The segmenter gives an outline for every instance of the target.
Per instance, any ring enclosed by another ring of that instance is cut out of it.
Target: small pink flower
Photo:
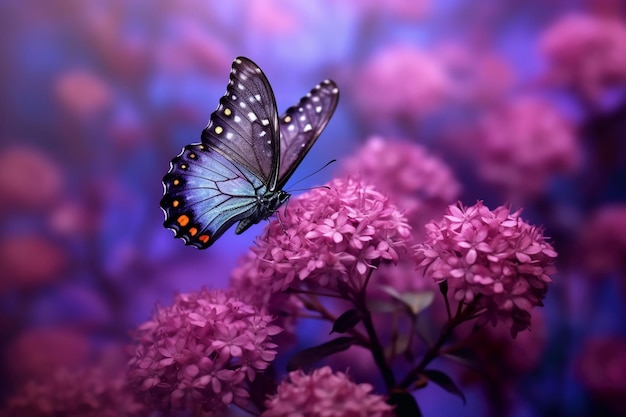
[[[345,160],[342,164],[341,171],[348,175],[358,175],[369,183],[384,191],[391,201],[403,212],[412,228],[414,234],[421,233],[426,222],[441,215],[447,205],[455,201],[459,195],[460,185],[456,180],[452,171],[446,164],[428,153],[426,149],[419,145],[403,141],[385,140],[378,137],[371,137],[361,148],[354,157]]]
[[[509,200],[538,196],[545,191],[552,176],[573,171],[580,165],[582,153],[572,125],[565,118],[556,107],[544,101],[531,98],[523,98],[510,102],[486,115],[480,124],[478,140],[472,146],[478,160],[480,176],[486,181],[503,189]]]
[[[346,374],[339,372],[334,373],[330,367],[322,367],[307,375],[300,370],[289,373],[288,378],[279,385],[276,395],[266,401],[267,410],[260,417],[304,416],[311,417],[390,417],[394,416],[392,406],[386,403],[382,396],[371,393],[373,387],[368,384],[356,384],[350,380]]]
[[[410,238],[410,228],[405,219],[391,202],[371,186],[353,179],[336,179],[328,184],[329,189],[321,188],[299,196],[290,201],[284,215],[281,219],[282,225],[277,221],[271,222],[252,248],[257,257],[256,266],[259,278],[276,292],[292,287],[321,286],[333,291],[359,291],[363,286],[366,276],[382,262],[398,262],[399,253],[403,253]]]
[[[62,73],[55,82],[54,89],[54,93],[60,105],[64,108],[72,115],[82,119],[91,119],[101,114],[111,106],[113,98],[113,93],[112,89],[106,80],[98,75],[90,71],[76,68]]]
[[[279,327],[269,324],[272,317],[235,297],[233,293],[203,290],[197,293],[177,295],[172,306],[167,308],[158,308],[153,319],[139,327],[135,336],[136,347],[134,356],[129,363],[129,382],[136,392],[141,395],[144,401],[161,410],[201,408],[218,412],[232,403],[242,406],[246,404],[249,395],[245,384],[254,380],[256,373],[263,371],[276,356],[275,346],[270,339],[281,331]]]
[[[453,93],[451,81],[442,65],[435,56],[415,48],[407,46],[394,46],[379,53],[370,59],[356,75],[352,94],[353,103],[363,122],[368,123],[380,123],[413,122],[431,114],[440,109],[445,102]]]
[[[559,19],[546,31],[541,40],[540,47],[550,63],[550,75],[556,82],[576,88],[588,99],[596,100],[605,88],[626,83],[626,25],[618,20],[605,18],[582,14],[569,14]]]
[[[547,290],[547,284],[552,281],[550,277],[555,271],[553,264],[557,254],[543,235],[542,230],[523,221],[520,217],[520,210],[511,214],[509,208],[501,206],[492,211],[480,202],[473,206],[451,205],[441,222],[432,222],[427,225],[427,240],[414,248],[419,268],[425,268],[425,276],[430,276],[437,284],[446,281],[455,301],[467,303],[476,302],[479,308],[485,309],[484,320],[488,320],[493,324],[502,321],[509,327],[513,336],[529,327],[532,306],[541,306]]]

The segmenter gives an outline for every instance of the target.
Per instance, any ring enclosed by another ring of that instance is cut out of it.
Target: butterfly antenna
[[[323,166],[315,171],[309,174],[295,182],[295,183],[291,185],[294,186],[299,183],[307,179],[323,170],[333,163],[337,162],[337,160],[336,159],[332,159]],[[305,189],[291,189],[288,191],[300,191]],[[316,188],[329,188],[327,187],[313,187]]]

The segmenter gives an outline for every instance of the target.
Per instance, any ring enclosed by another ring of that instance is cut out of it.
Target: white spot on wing
[[[261,122],[263,125],[264,126],[270,125],[268,124],[270,123],[268,119],[262,119]]]
[[[231,139],[233,138],[233,134],[232,132],[228,132],[226,135],[226,138],[230,140]]]
[[[321,113],[322,109],[322,106],[318,106],[315,108],[315,112],[317,113]]]
[[[306,124],[306,125],[303,130],[303,132],[307,132],[312,130],[312,128],[311,124]]]
[[[241,119],[239,116],[235,116],[234,119],[234,120],[236,123],[240,123]]]
[[[257,93],[254,97],[256,100],[260,102],[261,100],[261,96],[258,94]]]
[[[246,107],[246,103],[242,101],[241,103],[240,101],[240,107],[244,108]]]
[[[287,129],[290,131],[293,131],[295,129],[294,125],[289,125]]]
[[[240,83],[239,82],[237,87],[241,90],[244,90],[244,88],[243,84]]]
[[[249,118],[251,122],[253,122],[258,119],[257,118],[256,114],[253,112],[249,112],[248,114],[248,118]]]

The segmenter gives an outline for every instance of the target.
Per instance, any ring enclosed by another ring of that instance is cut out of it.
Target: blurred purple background
[[[505,406],[493,402],[504,394],[483,381],[459,376],[470,396],[466,407],[435,386],[417,394],[426,417],[453,414],[533,416],[580,416],[625,415],[626,372],[626,11],[620,0],[541,1],[397,0],[291,2],[286,0],[180,1],[8,1],[0,2],[0,338],[2,396],[10,396],[15,387],[46,367],[75,364],[107,348],[124,345],[132,328],[148,318],[155,303],[169,304],[174,292],[226,286],[233,267],[265,223],[238,237],[230,230],[208,251],[183,246],[163,225],[161,178],[183,146],[197,141],[227,83],[231,61],[239,54],[253,59],[269,76],[281,113],[324,78],[333,78],[341,88],[340,104],[334,118],[294,176],[294,182],[336,158],[340,162],[296,185],[298,189],[326,183],[374,134],[384,140],[403,139],[418,144],[447,165],[461,185],[450,196],[471,205],[479,198],[492,208],[507,203],[524,208],[524,219],[544,226],[560,254],[559,272],[542,312],[539,334],[519,341],[522,357],[531,356],[507,376],[487,372],[489,378],[512,379]]]

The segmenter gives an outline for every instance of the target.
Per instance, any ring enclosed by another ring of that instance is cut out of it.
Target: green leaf
[[[287,371],[291,371],[299,369],[307,370],[316,362],[335,353],[343,351],[347,349],[356,343],[356,338],[347,336],[337,338],[314,347],[303,350],[293,356],[287,364]]]
[[[362,320],[363,316],[359,310],[355,309],[350,309],[342,314],[339,318],[336,319],[331,330],[330,335],[334,332],[341,333],[345,333],[353,328]]]
[[[405,391],[395,392],[391,393],[387,402],[391,405],[396,406],[394,411],[396,417],[422,417],[421,411],[414,397],[409,393]]]
[[[448,392],[462,399],[463,403],[466,404],[466,399],[463,393],[449,376],[443,372],[430,369],[432,370],[425,370],[423,373],[428,379]]]
[[[430,306],[434,300],[434,293],[431,291],[411,292],[399,293],[395,288],[388,286],[381,286],[382,290],[392,297],[398,300],[408,307],[413,315],[417,315],[418,314]]]

